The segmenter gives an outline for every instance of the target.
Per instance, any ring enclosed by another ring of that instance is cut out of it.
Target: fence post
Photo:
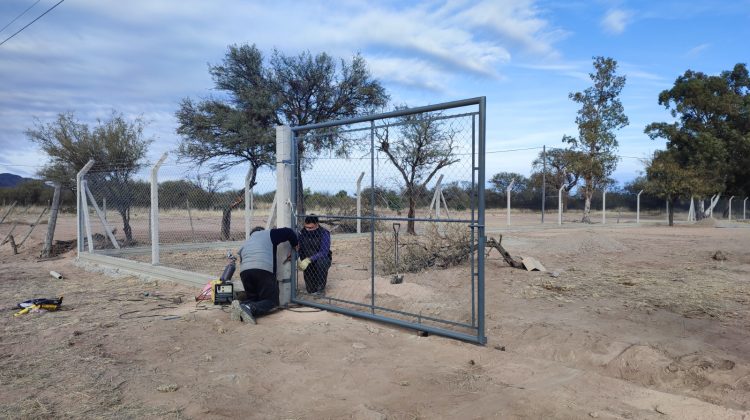
[[[512,179],[511,182],[506,189],[507,207],[507,225],[510,226],[511,222],[511,191],[515,181],[515,179]]]
[[[564,184],[563,186],[561,186],[558,192],[558,225],[562,225],[562,192],[564,188]]]
[[[746,217],[746,203],[748,199],[748,197],[746,197],[743,201],[743,220],[747,220]]]
[[[47,258],[51,256],[51,253],[54,236],[60,201],[61,185],[60,183],[54,183],[55,188],[51,205],[51,211],[48,220],[48,227],[44,245],[41,255],[42,258]]]
[[[361,219],[360,221],[361,213],[361,182],[365,174],[366,173],[362,171],[356,182],[356,193],[357,199],[356,203],[357,211],[356,232],[361,234]]]
[[[18,201],[14,201],[11,205],[6,211],[0,220],[0,225],[5,219],[11,212],[16,205]]]
[[[606,224],[606,189],[603,189],[602,196],[602,224]]]
[[[246,175],[245,180],[245,232],[246,234],[245,239],[247,240],[250,236],[253,212],[254,208],[253,198],[253,192],[250,185],[252,175],[254,171],[252,164],[251,164]]]
[[[543,174],[542,187],[542,206],[541,223],[544,223],[545,208],[546,196],[546,145],[543,145],[543,171],[542,176]]]
[[[94,160],[89,160],[85,166],[76,174],[76,187],[77,209],[77,255],[80,256],[80,253],[83,252],[84,234],[83,227],[84,219],[84,212],[88,212],[88,208],[83,208],[85,197],[85,191],[82,195],[82,180],[83,178],[94,164]]]
[[[278,228],[287,227],[293,228],[298,224],[292,222],[292,199],[291,192],[293,179],[292,174],[292,168],[294,164],[292,160],[292,129],[288,126],[276,126],[277,186],[275,197],[276,207],[276,223]],[[291,298],[291,278],[292,262],[284,262],[291,251],[291,245],[287,242],[277,245],[276,262],[277,271],[276,276],[279,286],[279,305],[283,307],[289,305]]]
[[[151,231],[152,265],[159,265],[159,222],[158,177],[158,171],[160,167],[166,159],[168,154],[166,151],[151,170],[151,207],[150,211],[151,219]]]
[[[640,197],[643,191],[641,189],[637,195],[637,206],[636,223],[639,224],[640,222]]]
[[[732,219],[732,201],[735,196],[731,196],[729,199],[728,206],[728,220],[731,221]]]

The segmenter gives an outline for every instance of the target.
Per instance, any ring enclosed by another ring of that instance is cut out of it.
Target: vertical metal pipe
[[[603,189],[602,196],[602,224],[606,224],[606,189]]]
[[[290,152],[291,156],[291,186],[290,197],[291,203],[296,203],[292,206],[291,213],[291,228],[295,230],[298,226],[297,219],[297,204],[296,206],[297,195],[298,177],[301,176],[297,170],[298,166],[297,163],[299,158],[296,133],[293,129],[291,132],[291,148]],[[290,275],[290,298],[293,302],[296,298],[297,284],[297,270],[292,267]],[[292,249],[292,254],[294,265],[296,265],[297,257],[296,250]]]
[[[728,220],[731,221],[732,219],[732,201],[735,196],[731,196],[728,203]]]
[[[743,201],[743,220],[746,220],[746,203],[748,199],[748,197],[746,197]]]
[[[475,221],[475,201],[477,196],[476,187],[475,176],[477,168],[476,167],[476,116],[472,114],[472,131],[471,135],[472,149],[471,174],[471,192],[470,196],[471,216],[471,224],[470,228],[471,232],[471,244],[472,248],[471,257],[471,312],[472,326],[476,326],[476,318],[475,281],[476,272],[475,269],[475,255],[476,249],[474,245],[475,243],[475,231],[474,227]]]
[[[485,162],[486,108],[486,97],[481,97],[479,105],[479,156],[478,191],[479,195],[478,216],[478,229],[479,233],[478,242],[478,279],[477,283],[478,291],[478,300],[477,304],[478,320],[477,336],[480,343],[486,343],[485,330],[485,290],[484,267],[485,235]]]
[[[370,270],[371,272],[371,313],[374,314],[375,298],[375,217],[375,146],[374,135],[375,125],[374,120],[371,120],[370,136],[371,138],[371,187],[371,213],[370,218],[371,266]]]

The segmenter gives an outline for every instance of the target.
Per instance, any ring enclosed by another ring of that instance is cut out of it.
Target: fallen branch
[[[492,248],[496,249],[500,252],[504,259],[511,267],[518,268],[524,268],[523,263],[516,260],[505,250],[501,244],[502,238],[501,234],[498,239],[490,238],[486,241],[486,246],[490,248],[486,251],[486,256],[488,256]]]

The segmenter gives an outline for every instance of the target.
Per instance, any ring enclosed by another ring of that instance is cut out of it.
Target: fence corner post
[[[278,228],[287,227],[294,228],[292,221],[294,201],[297,197],[292,197],[292,185],[295,181],[292,175],[292,168],[295,163],[292,158],[293,133],[290,126],[276,126],[276,152],[277,186],[275,198],[276,204],[276,222]],[[285,261],[291,250],[291,246],[287,241],[277,246],[277,253],[276,266],[278,267],[276,275],[279,283],[279,304],[282,308],[290,303],[292,294],[291,288],[292,266],[297,264],[293,261]]]
[[[160,256],[159,253],[159,211],[158,188],[158,172],[160,167],[166,159],[169,153],[165,152],[153,167],[151,173],[150,183],[151,191],[151,206],[150,210],[151,218],[151,237],[152,259],[152,265],[158,265]]]
[[[76,187],[77,209],[77,256],[79,257],[81,253],[84,249],[83,245],[84,241],[83,216],[84,218],[84,212],[89,210],[87,207],[82,209],[84,196],[81,194],[82,188],[82,179],[88,172],[94,163],[94,160],[89,160],[83,168],[76,174]]]

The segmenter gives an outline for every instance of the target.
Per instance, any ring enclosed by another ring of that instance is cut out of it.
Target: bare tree
[[[425,191],[427,185],[440,170],[459,161],[454,155],[456,149],[455,138],[455,131],[446,126],[442,120],[432,118],[426,114],[413,114],[399,118],[399,124],[395,127],[386,126],[376,130],[377,144],[378,150],[384,153],[397,169],[401,175],[405,184],[405,194],[409,202],[407,233],[416,234],[414,221],[417,199],[421,191]]]

